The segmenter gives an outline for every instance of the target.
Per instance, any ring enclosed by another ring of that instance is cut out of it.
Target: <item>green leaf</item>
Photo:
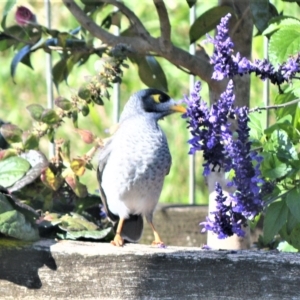
[[[32,104],[26,107],[26,108],[29,112],[31,116],[34,120],[39,121],[41,120],[41,117],[45,109],[40,105],[38,104]]]
[[[287,242],[285,240],[284,242],[280,242],[277,248],[280,252],[299,252],[299,250],[295,248]]]
[[[290,234],[287,233],[286,226],[285,226],[280,230],[280,234],[284,240],[285,240],[291,245],[295,248],[299,250],[300,250],[300,223],[298,223],[291,232]]]
[[[81,213],[85,210],[96,205],[99,205],[101,202],[100,196],[99,195],[89,194],[86,196],[88,197],[82,198],[77,199],[75,205],[76,205],[75,209],[76,213]]]
[[[296,227],[299,222],[294,216],[291,212],[290,209],[288,213],[287,220],[286,225],[285,225],[287,233],[290,234],[295,227]],[[283,198],[286,199],[286,197]]]
[[[298,188],[293,188],[286,196],[286,203],[292,215],[300,222],[300,189]]]
[[[287,60],[289,56],[295,55],[299,52],[300,46],[300,24],[294,25],[283,27],[273,34],[270,39],[269,46],[269,58],[272,64],[275,65],[279,64]]]
[[[282,108],[280,108],[275,111],[276,113],[277,118],[280,119],[285,116],[290,115],[293,117],[294,114],[297,107],[297,103],[293,104],[295,105],[289,105]],[[281,94],[276,95],[275,100],[275,104],[277,105],[286,103],[295,99],[295,96],[293,92],[291,90],[290,92],[286,92]],[[294,83],[297,84],[298,82]]]
[[[44,170],[48,167],[49,163],[46,157],[42,152],[35,150],[28,150],[30,151],[21,154],[20,157],[24,158],[25,159],[30,163],[31,167],[29,171],[19,180],[11,187],[8,189],[9,193],[12,193],[21,189],[25,186],[33,182],[41,175]]]
[[[56,98],[54,102],[56,106],[57,106],[63,110],[66,111],[70,110],[72,107],[72,103],[68,100],[62,97],[57,97],[59,98]]]
[[[138,70],[139,76],[143,83],[147,85],[149,87],[156,88],[166,92],[168,91],[168,86],[166,77],[164,72],[157,60],[152,56],[148,56],[144,57],[140,56],[135,56],[134,59],[138,66]]]
[[[84,231],[68,232],[61,234],[58,233],[57,236],[62,239],[68,239],[72,240],[83,239],[89,239],[100,240],[105,238],[113,232],[112,227],[111,227],[98,231],[100,230],[88,231],[84,230]]]
[[[28,170],[29,170],[30,166],[29,162],[21,157],[13,156],[1,161],[0,162],[0,186],[2,186],[6,188],[13,185],[16,182],[23,177]]]
[[[36,224],[36,220],[39,218],[39,214],[31,207],[28,205],[27,205],[20,201],[12,195],[2,194],[0,192],[0,203],[2,198],[3,201],[3,197],[8,201],[12,208],[12,209],[1,210],[4,212],[10,210],[16,210],[23,214],[25,216],[26,220],[30,222],[33,226],[34,225]],[[0,206],[2,205],[1,203]]]
[[[192,25],[189,32],[190,41],[191,45],[193,43],[210,31],[214,29],[219,23],[221,18],[225,16],[227,13],[231,13],[233,16],[235,12],[233,8],[229,6],[217,6],[208,10],[198,17]]]
[[[189,7],[190,8],[192,8],[197,2],[197,0],[186,0]]]
[[[39,145],[39,139],[35,134],[31,133],[28,134],[26,131],[22,136],[23,146],[24,150],[37,149],[38,149]]]
[[[263,35],[270,35],[277,31],[279,29],[285,26],[290,25],[299,25],[299,20],[295,18],[288,16],[284,16],[280,15],[271,19],[269,23],[269,26],[264,30]]]
[[[55,111],[56,110],[50,109],[45,109],[42,114],[41,116],[41,120],[40,121],[45,123],[49,125],[53,125],[58,123],[60,120],[60,118]]]
[[[89,88],[85,85],[84,85],[80,87],[78,91],[78,96],[83,99],[85,100],[89,100],[91,97],[91,92]]]
[[[5,140],[9,143],[17,143],[22,141],[22,139],[21,137],[23,132],[22,131],[19,127],[13,124],[3,124],[0,129],[1,134]]]
[[[81,112],[83,116],[87,116],[89,113],[90,112],[89,107],[88,105],[83,105],[81,108]]]
[[[11,64],[11,75],[14,80],[14,78],[17,66],[19,62],[23,62],[26,65],[33,69],[31,64],[30,62],[30,58],[31,46],[29,45],[25,45],[24,47],[20,49],[20,50],[14,57]]]
[[[25,219],[24,215],[17,211],[13,210],[14,211],[10,211],[0,214],[0,232],[5,235],[19,239],[23,240],[30,241],[38,240],[39,238],[38,230],[32,226],[32,224]]]
[[[259,32],[260,33],[261,33],[268,27],[268,23],[270,19],[270,15],[269,10],[270,12],[269,5],[269,0],[250,0],[250,7],[254,22],[255,25]]]
[[[95,224],[87,220],[82,216],[78,214],[74,213],[70,214],[72,215],[65,215],[60,218],[61,222],[59,225],[60,229],[70,232],[71,231],[87,231],[85,230],[92,231],[97,230],[98,226]]]
[[[78,113],[75,109],[73,112],[72,110],[72,121],[75,128],[78,128]]]
[[[16,3],[16,0],[7,0],[3,10],[2,17],[1,26],[4,30],[6,27],[6,21],[7,15],[11,10]]]
[[[56,86],[57,88],[59,84],[60,83],[67,78],[65,70],[66,68],[67,61],[66,59],[62,59],[56,63],[53,67],[52,70],[52,74],[53,80]]]
[[[270,204],[267,209],[265,215],[263,229],[264,242],[267,244],[272,241],[274,237],[284,225],[287,219],[288,209],[284,201],[278,201]]]
[[[3,17],[7,15],[11,10],[16,3],[16,0],[7,0],[5,5],[3,9],[2,15]]]

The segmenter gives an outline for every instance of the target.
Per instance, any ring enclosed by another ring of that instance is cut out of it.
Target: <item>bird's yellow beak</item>
[[[171,110],[175,112],[186,113],[186,108],[180,105],[174,105],[170,107]]]

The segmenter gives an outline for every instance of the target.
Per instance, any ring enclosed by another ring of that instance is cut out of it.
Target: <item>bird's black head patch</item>
[[[145,89],[147,90],[143,90],[143,95],[142,93],[141,98],[143,109],[147,112],[155,112],[159,111],[158,107],[160,103],[161,104],[167,102],[171,99],[167,94],[159,90],[155,89]]]

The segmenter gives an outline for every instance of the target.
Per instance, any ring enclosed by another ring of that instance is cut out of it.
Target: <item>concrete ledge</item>
[[[105,243],[96,243],[65,241],[42,240],[35,243],[26,245],[22,243],[3,247],[0,239],[0,299],[7,299],[210,299],[300,299],[299,285],[300,271],[300,263],[299,254],[292,253],[286,254],[274,252],[256,251],[208,251],[197,248],[169,247],[162,249],[144,245],[127,244],[122,248],[117,248]]]

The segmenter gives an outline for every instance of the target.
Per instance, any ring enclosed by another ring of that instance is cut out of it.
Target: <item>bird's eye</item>
[[[161,103],[166,102],[171,98],[168,95],[164,94],[155,94],[153,95],[152,96],[153,100],[157,103]]]

